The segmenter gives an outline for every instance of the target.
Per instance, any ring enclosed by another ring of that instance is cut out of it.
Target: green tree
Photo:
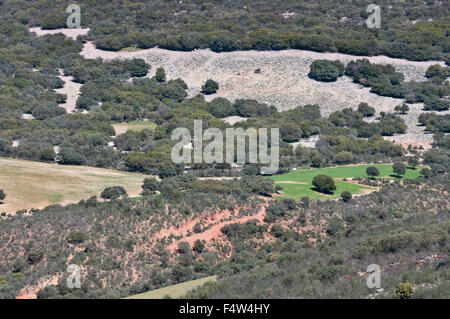
[[[319,192],[328,193],[332,193],[336,188],[333,178],[329,176],[325,175],[318,175],[313,178],[313,179],[312,183]]]
[[[404,163],[400,162],[395,162],[392,167],[394,173],[399,177],[400,177],[406,173],[406,165]]]
[[[374,179],[372,178],[379,176],[379,171],[377,167],[371,166],[372,167],[367,167],[366,169],[366,173],[370,178]]]
[[[128,195],[125,189],[121,186],[112,186],[114,187],[109,187],[105,188],[103,192],[101,194],[101,198],[109,200],[116,200],[122,197],[127,197]]]
[[[147,74],[150,67],[143,59],[133,59],[131,60],[126,62],[126,66],[128,71],[130,72],[130,76],[133,77],[142,77],[146,75]]]
[[[219,83],[211,79],[208,79],[202,87],[202,93],[209,95],[216,93],[219,88]]]
[[[408,282],[404,282],[406,283],[399,283],[396,287],[396,295],[400,297],[402,299],[407,299],[411,298],[414,292],[414,290],[412,284]]]
[[[431,170],[429,168],[425,167],[421,169],[420,173],[426,178],[432,177],[431,176]]]
[[[408,158],[408,165],[412,167],[413,167],[414,170],[416,167],[419,163],[419,158],[416,156],[411,156],[409,157]]]
[[[395,107],[395,111],[402,114],[406,114],[409,110],[409,106],[405,103],[401,104],[403,105],[398,105]]]
[[[162,83],[162,82],[166,82],[166,73],[164,68],[159,68],[156,70],[155,79],[156,81]]]
[[[152,177],[150,178],[145,178],[142,186],[143,190],[143,195],[154,194],[159,188],[160,183],[156,178]]]
[[[338,77],[342,76],[344,73],[344,65],[339,61],[319,60],[315,60],[310,66],[310,71],[308,75],[311,78],[318,81],[329,82],[336,81]]]
[[[352,194],[348,191],[344,191],[341,193],[341,197],[344,202],[349,202],[352,198]]]
[[[201,241],[200,240],[196,240],[193,247],[193,250],[197,252],[198,253],[204,252],[203,251],[205,247],[205,244]]]
[[[6,192],[5,194],[4,190],[0,189],[0,201],[3,201],[6,197]]]
[[[376,111],[374,110],[376,109],[370,106],[366,103],[360,103],[357,111],[360,113],[365,117],[370,117],[374,115]]]
[[[291,123],[287,123],[280,126],[280,134],[283,140],[284,141],[288,143],[293,142],[299,141],[302,135],[302,131],[299,126]]]
[[[346,164],[351,163],[354,159],[354,155],[350,152],[346,151],[342,151],[335,155],[334,160],[336,163],[341,164]]]

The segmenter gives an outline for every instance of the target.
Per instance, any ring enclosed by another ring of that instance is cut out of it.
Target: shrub
[[[345,164],[353,162],[354,158],[354,155],[350,152],[346,151],[342,151],[335,155],[334,160],[336,163],[341,164]]]
[[[409,110],[409,106],[405,103],[401,104],[403,105],[398,105],[395,107],[395,111],[402,114],[406,114]]]
[[[67,238],[67,241],[72,244],[77,244],[82,243],[87,239],[87,235],[82,232],[77,231],[73,231],[71,232],[70,232]]]
[[[341,197],[344,202],[349,202],[352,198],[352,194],[348,191],[344,191],[341,193]]]
[[[414,168],[415,170],[415,168],[419,163],[419,158],[416,156],[411,156],[409,157],[408,158],[408,165]]]
[[[202,93],[209,95],[216,93],[219,88],[219,83],[211,79],[208,79],[202,87]]]
[[[156,70],[155,79],[156,81],[161,83],[162,82],[166,82],[166,73],[164,68],[159,68]]]
[[[101,194],[101,198],[111,200],[116,200],[122,197],[127,197],[128,195],[126,191],[123,187],[119,186],[112,186],[114,187],[109,187],[105,188],[103,192]]]
[[[421,169],[420,173],[426,178],[432,177],[431,176],[431,170],[429,168],[425,167]]]
[[[143,195],[154,194],[159,188],[160,183],[156,178],[152,177],[153,178],[145,178],[142,186],[143,190]]]
[[[0,189],[0,201],[3,201],[6,197],[6,192],[5,194],[4,190]]]
[[[360,103],[357,111],[360,113],[365,117],[370,117],[374,115],[376,111],[374,110],[376,109],[370,106],[366,103]]]
[[[396,295],[400,297],[402,299],[407,299],[411,298],[414,292],[414,290],[412,284],[408,282],[404,282],[406,283],[399,283],[396,287]]]
[[[126,62],[125,66],[130,73],[131,78],[132,77],[142,77],[146,75],[147,74],[150,67],[149,66],[143,59],[133,59],[131,60]]]
[[[286,123],[280,127],[280,134],[283,140],[288,143],[297,141],[301,138],[302,134],[302,131],[299,126],[296,125],[291,123]]]
[[[332,82],[338,80],[336,79],[344,74],[344,65],[339,61],[319,60],[315,60],[310,66],[310,71],[308,75],[311,78],[318,81],[328,82]]]

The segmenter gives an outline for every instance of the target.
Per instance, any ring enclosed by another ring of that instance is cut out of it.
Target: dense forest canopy
[[[302,1],[289,0],[213,1],[188,0],[184,1],[169,0],[138,1],[77,1],[81,9],[82,26],[91,28],[89,37],[94,40],[98,48],[109,50],[118,50],[132,46],[143,48],[149,48],[157,45],[167,49],[188,51],[198,48],[210,48],[215,51],[254,50],[306,49],[317,51],[339,52],[358,55],[376,55],[381,54],[413,60],[443,59],[450,51],[450,43],[448,35],[450,25],[448,19],[450,7],[443,1],[349,1],[345,0],[327,1],[306,0]],[[69,1],[3,1],[1,5],[1,19],[11,18],[23,24],[51,29],[65,27]],[[368,16],[367,7],[374,2],[381,7],[381,28],[369,29],[365,23]]]

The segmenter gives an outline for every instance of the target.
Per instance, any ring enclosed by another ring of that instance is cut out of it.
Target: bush
[[[302,135],[302,131],[299,126],[296,125],[291,123],[286,123],[280,127],[280,134],[283,140],[284,141],[288,143],[299,141]]]
[[[403,105],[398,105],[395,107],[395,111],[402,114],[406,114],[409,110],[409,106],[405,103],[401,104]]]
[[[319,192],[328,193],[332,193],[336,188],[333,178],[329,176],[325,175],[318,175],[313,178],[313,179],[312,183]]]
[[[119,186],[112,186],[114,187],[109,187],[105,188],[103,192],[101,194],[101,198],[111,200],[116,200],[122,197],[127,197],[128,195],[126,191],[123,187]]]
[[[341,193],[341,197],[344,202],[349,202],[352,198],[352,194],[348,191],[344,191]]]
[[[365,117],[370,117],[374,115],[376,111],[374,110],[376,109],[370,106],[366,103],[360,103],[357,111],[360,113]]]
[[[431,170],[429,168],[425,167],[421,169],[420,173],[426,178],[432,177],[431,176]]]
[[[3,201],[6,197],[6,192],[5,194],[4,190],[0,189],[0,201]]]
[[[147,74],[150,67],[149,66],[143,59],[132,59],[131,61],[127,61],[126,63],[126,67],[129,72],[131,77],[143,77]]]
[[[145,178],[142,186],[143,190],[143,195],[154,194],[159,188],[160,183],[156,178],[152,177],[153,178]]]
[[[399,283],[396,288],[396,295],[400,297],[402,299],[407,299],[411,298],[414,292],[414,290],[412,284],[408,282],[404,282],[406,283]]]
[[[344,74],[344,65],[339,61],[319,60],[315,60],[310,66],[310,71],[308,75],[311,78],[318,81],[328,82],[332,82],[338,80],[336,79]]]
[[[162,82],[166,82],[166,73],[164,68],[159,68],[156,70],[155,79],[156,81],[162,83]]]
[[[211,79],[208,79],[202,87],[202,93],[209,95],[216,93],[219,88],[219,83]]]
[[[82,243],[87,239],[87,235],[82,232],[77,231],[73,231],[71,232],[70,232],[67,238],[67,241],[72,244],[77,244]]]
[[[346,151],[342,151],[335,155],[334,160],[336,163],[341,164],[346,164],[350,163],[354,161],[354,155],[350,152]]]

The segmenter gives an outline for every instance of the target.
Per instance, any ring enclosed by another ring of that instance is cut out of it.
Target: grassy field
[[[134,121],[132,122],[126,122],[115,124],[112,125],[115,131],[116,131],[116,135],[119,135],[124,133],[128,131],[140,131],[146,129],[152,129],[152,130],[156,128],[156,123],[148,121]]]
[[[328,168],[313,169],[293,171],[283,175],[273,176],[272,179],[283,188],[281,196],[290,198],[299,199],[304,196],[308,196],[311,199],[319,199],[336,198],[340,197],[341,192],[345,190],[349,191],[353,194],[362,194],[366,192],[370,192],[374,188],[343,181],[338,179],[357,177],[368,177],[365,171],[367,167],[372,166],[377,167],[380,173],[379,178],[398,179],[392,170],[392,165],[388,164],[375,164],[373,165],[357,165],[343,166]],[[336,189],[332,195],[326,195],[313,190],[312,179],[319,174],[329,175],[335,179]],[[408,168],[404,178],[411,179],[419,177],[421,167],[418,167],[414,170]]]
[[[20,209],[42,208],[51,204],[67,204],[77,202],[82,199],[86,199],[95,195],[99,196],[104,188],[110,186],[123,186],[127,191],[130,196],[136,196],[142,191],[141,186],[146,175],[119,171],[81,166],[67,166],[4,158],[0,158],[0,189],[3,189],[7,195],[3,204],[0,204],[0,212],[4,212],[13,213]]]
[[[189,291],[204,284],[205,283],[211,281],[215,281],[217,280],[216,276],[206,277],[201,279],[190,281],[179,284],[166,287],[154,290],[145,293],[134,295],[124,299],[162,299],[166,296],[170,296],[172,298],[179,298],[185,295]]]

